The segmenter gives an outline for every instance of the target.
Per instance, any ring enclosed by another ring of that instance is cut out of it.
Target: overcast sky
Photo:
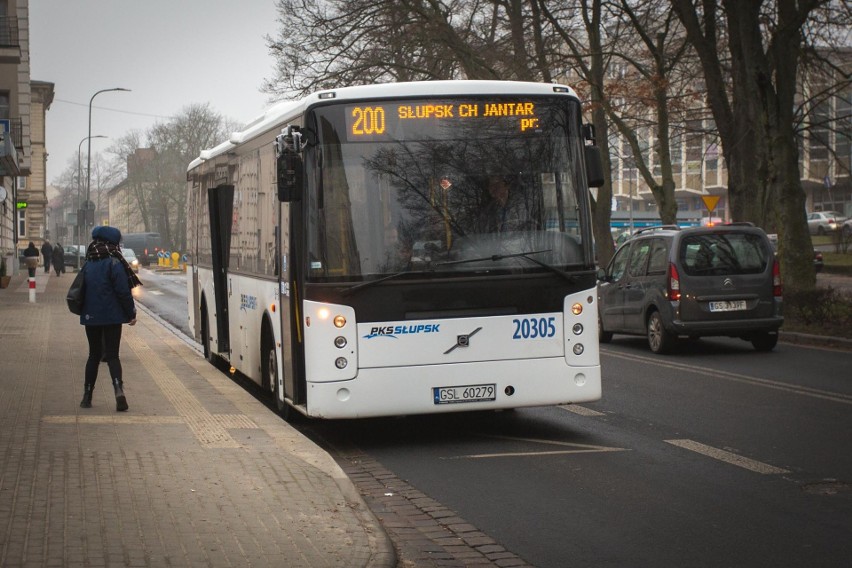
[[[29,0],[31,79],[55,83],[55,99],[47,115],[47,181],[51,184],[71,162],[76,165],[78,146],[88,135],[88,103],[94,92],[119,86],[133,91],[100,93],[93,102],[91,135],[107,135],[109,139],[92,139],[92,153],[105,152],[111,143],[132,130],[144,131],[157,122],[164,122],[190,104],[208,102],[213,110],[242,124],[252,120],[269,105],[267,96],[258,90],[264,80],[272,77],[273,61],[262,38],[277,31],[275,0]],[[87,142],[81,144],[85,156]]]

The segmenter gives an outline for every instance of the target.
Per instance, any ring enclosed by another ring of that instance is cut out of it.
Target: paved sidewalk
[[[91,409],[79,409],[87,349],[84,329],[65,306],[64,297],[74,275],[37,275],[37,303],[30,303],[26,275],[14,275],[9,288],[0,290],[0,566],[232,566],[321,567],[394,566],[396,559],[391,542],[346,475],[328,455],[208,363],[196,351],[140,310],[138,325],[124,327],[121,354],[129,412],[117,413],[106,364],[102,363]]]

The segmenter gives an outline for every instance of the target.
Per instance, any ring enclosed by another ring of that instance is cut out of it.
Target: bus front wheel
[[[272,394],[276,410],[287,422],[296,422],[301,416],[298,412],[289,405],[284,399],[279,380],[278,374],[277,352],[272,334],[268,327],[265,327],[262,334],[261,347],[261,353],[263,385]]]

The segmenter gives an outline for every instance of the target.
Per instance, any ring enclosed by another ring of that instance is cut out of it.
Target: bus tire
[[[212,364],[215,364],[216,360],[211,348],[209,317],[206,302],[203,302],[201,310],[201,331],[203,351],[204,356],[207,361]]]
[[[263,328],[261,342],[261,356],[262,386],[270,392],[273,398],[275,409],[282,418],[289,423],[295,423],[301,418],[301,414],[293,408],[283,399],[283,394],[278,379],[278,373],[277,350],[276,350],[272,332],[267,323]]]
[[[599,314],[598,321],[598,325],[599,343],[610,343],[613,337],[613,333],[604,329],[602,319],[602,318]]]

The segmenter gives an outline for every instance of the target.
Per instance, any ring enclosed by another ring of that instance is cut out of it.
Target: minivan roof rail
[[[679,230],[682,228],[677,225],[659,225],[655,226],[645,227],[634,231],[633,236],[637,236],[642,233],[661,230]]]

